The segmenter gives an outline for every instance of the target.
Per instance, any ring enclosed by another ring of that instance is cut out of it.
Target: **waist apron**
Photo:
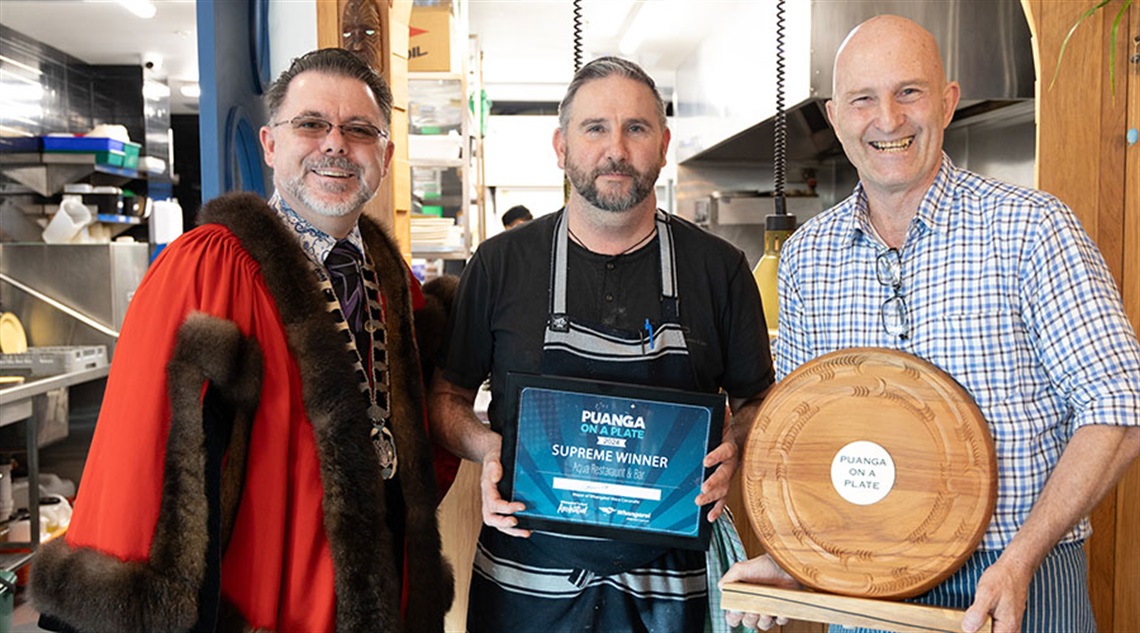
[[[708,602],[705,553],[536,531],[528,538],[515,538],[483,525],[474,562],[467,623],[468,631],[699,631],[704,629]],[[552,251],[549,315],[543,343],[542,370],[545,375],[602,380],[694,390],[696,383],[680,321],[672,235],[668,217],[658,210],[656,221],[660,258],[661,314],[649,330],[633,332],[587,323],[566,313],[568,226],[565,211],[557,223]]]

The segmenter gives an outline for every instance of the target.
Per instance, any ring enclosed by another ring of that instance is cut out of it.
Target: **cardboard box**
[[[401,56],[392,56],[388,58],[389,64],[389,72],[386,78],[389,82],[390,87],[393,95],[393,107],[402,109],[406,111],[408,107],[408,61]],[[401,129],[406,133],[407,127]]]
[[[410,28],[408,18],[403,21],[391,18],[389,22],[391,55],[400,57],[406,61],[409,50],[409,42]],[[394,10],[388,14],[393,15]]]
[[[449,72],[451,64],[451,39],[452,17],[449,6],[414,6],[411,15],[408,44],[408,70],[412,72]]]

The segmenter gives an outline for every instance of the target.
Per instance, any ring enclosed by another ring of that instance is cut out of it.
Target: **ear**
[[[395,141],[390,139],[386,144],[385,155],[383,159],[382,179],[390,173],[391,163],[394,153]]]
[[[271,169],[274,165],[275,143],[274,134],[273,130],[267,126],[262,126],[259,131],[260,141],[263,149],[264,161]]]
[[[837,128],[835,120],[835,105],[833,99],[828,99],[825,103],[828,119],[833,129]]]
[[[560,127],[555,129],[552,140],[552,144],[557,157],[558,167],[564,170],[566,165],[565,157],[566,151],[566,143]]]
[[[960,87],[957,81],[952,81],[947,84],[942,95],[944,114],[943,128],[945,129],[950,123],[953,117],[960,98]]]
[[[671,130],[666,126],[663,131],[661,150],[661,167],[664,167],[667,163],[667,153],[671,138]]]

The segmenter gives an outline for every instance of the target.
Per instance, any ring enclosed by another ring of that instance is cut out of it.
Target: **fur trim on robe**
[[[371,442],[345,442],[348,437],[361,436],[360,425],[366,418],[366,404],[303,251],[282,246],[295,241],[270,207],[256,195],[240,193],[221,197],[204,206],[199,221],[227,226],[260,266],[264,280],[275,301],[302,378],[305,410],[315,432],[323,486],[323,519],[334,567],[337,631],[440,631],[454,592],[451,569],[441,556],[431,446],[424,428],[424,393],[412,321],[412,307],[405,266],[395,244],[378,226],[362,216],[359,224],[385,298],[390,387],[391,426],[399,451],[399,478],[406,504],[405,589],[409,599],[402,624],[395,580],[401,572],[386,553],[391,537],[385,525],[384,485]],[[167,445],[161,508],[149,560],[125,562],[89,549],[73,549],[61,538],[41,547],[33,565],[32,592],[38,608],[73,626],[126,631],[183,631],[198,621],[198,592],[205,579],[207,536],[201,386],[207,380],[233,405],[235,412],[221,484],[222,547],[240,501],[249,427],[256,409],[262,373],[256,341],[244,339],[234,324],[196,313],[185,320],[167,370],[174,415]],[[219,630],[241,630],[248,625],[233,619],[236,610],[223,604]]]

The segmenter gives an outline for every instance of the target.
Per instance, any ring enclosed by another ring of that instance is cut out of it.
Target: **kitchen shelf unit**
[[[91,178],[97,184],[122,185],[132,180],[145,179],[147,174],[136,170],[97,163],[95,153],[45,153],[0,153],[0,174],[42,196],[50,196],[60,193],[65,185],[81,181],[86,178]]]
[[[460,233],[458,245],[452,238],[442,244],[435,240],[428,241],[418,240],[414,227],[412,237],[412,257],[428,259],[467,259],[473,249],[476,236],[472,226],[470,209],[465,200],[472,186],[472,122],[468,106],[468,90],[465,76],[461,73],[427,72],[409,72],[408,82],[409,115],[408,162],[411,173],[413,212],[454,219]],[[414,216],[411,225],[417,225]]]
[[[86,181],[93,185],[121,186],[130,183],[143,183],[144,187],[134,187],[145,192],[145,186],[148,176],[147,172],[99,163],[95,153],[49,152],[29,152],[13,153],[0,153],[0,173],[9,183],[0,184],[0,195],[9,197],[30,218],[47,218],[56,204],[43,204],[42,198],[52,198],[61,194],[66,185]],[[115,226],[111,230],[112,235],[117,235],[135,226],[145,224],[146,220],[142,217],[122,214],[96,214],[97,222]]]
[[[458,72],[408,72],[409,127],[408,142],[408,162],[412,178],[413,212],[439,213],[443,217],[454,217],[461,234],[460,244],[417,241],[414,234],[412,240],[412,257],[427,259],[466,260],[485,236],[482,155],[482,126],[484,99],[482,89],[481,56],[477,36],[468,36],[464,67]]]

